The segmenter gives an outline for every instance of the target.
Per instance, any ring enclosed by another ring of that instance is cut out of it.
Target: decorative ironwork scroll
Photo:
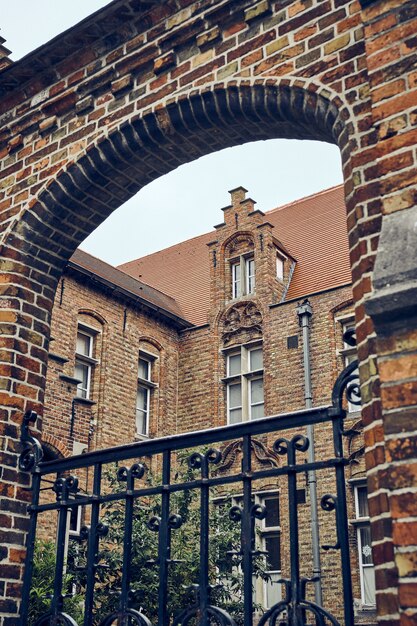
[[[19,466],[22,471],[32,471],[42,459],[43,455],[41,444],[36,438],[31,435],[29,428],[29,424],[35,424],[38,417],[36,411],[29,410],[24,414],[21,429],[21,437],[20,439],[24,449],[21,452],[19,460]]]

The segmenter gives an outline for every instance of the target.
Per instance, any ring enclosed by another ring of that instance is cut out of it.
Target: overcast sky
[[[258,202],[257,208],[265,211],[298,198],[306,196],[342,182],[342,177],[339,152],[335,146],[311,141],[269,140],[271,141],[250,143],[206,156],[181,167],[151,183],[118,210],[81,245],[83,249],[113,264],[118,264],[147,254],[208,231],[222,220],[221,208],[229,203],[228,190],[241,185],[247,188],[251,197]],[[17,60],[100,8],[109,4],[108,0],[16,0],[12,3],[3,2],[0,33],[6,41],[5,45],[12,51],[11,59]]]

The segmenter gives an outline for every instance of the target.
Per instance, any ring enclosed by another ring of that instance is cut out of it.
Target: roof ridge
[[[279,211],[299,203],[309,199],[312,199],[328,193],[337,189],[343,187],[343,183],[340,183],[324,190],[305,196],[289,202],[285,204],[266,211],[266,215]]]
[[[127,266],[133,263],[147,259],[155,255],[159,255],[184,244],[188,244],[193,241],[207,236],[211,234],[215,234],[216,230],[212,230],[190,238],[156,251],[143,256],[141,256],[116,266],[119,269]],[[315,198],[339,188],[343,186],[343,182],[324,190],[297,199],[278,207],[266,211],[264,215],[269,215],[274,212],[284,209],[309,199]]]

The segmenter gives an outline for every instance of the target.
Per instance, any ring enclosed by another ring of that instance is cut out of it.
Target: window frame
[[[246,296],[255,294],[256,286],[256,265],[253,252],[248,254],[243,254],[236,258],[229,260],[231,271],[231,292],[233,300]],[[239,277],[237,277],[237,271],[239,268]],[[253,270],[251,270],[251,265],[253,262]]]
[[[353,489],[354,509],[355,518],[351,520],[351,522],[355,529],[357,542],[357,552],[359,573],[361,600],[361,608],[370,610],[375,608],[376,604],[375,591],[375,581],[374,584],[373,602],[366,601],[365,577],[364,570],[372,568],[375,577],[375,563],[363,563],[363,559],[361,530],[365,528],[370,530],[370,520],[369,511],[367,515],[360,515],[359,504],[359,490],[363,488],[368,496],[366,480],[365,478],[361,478],[350,482]],[[370,555],[372,557],[372,551]]]
[[[135,436],[149,438],[151,412],[152,390],[159,386],[152,379],[154,372],[154,364],[158,357],[157,356],[140,348],[138,356],[138,367],[137,384],[135,410]],[[148,378],[139,377],[139,364],[141,360],[147,362],[148,366]],[[144,390],[145,394],[145,399],[146,409],[139,408],[138,401],[139,390]],[[138,426],[138,418],[139,414],[144,417],[145,427],[142,432],[139,431]]]
[[[266,526],[266,517],[261,520],[260,529],[261,550],[267,553],[266,546],[266,539],[274,537],[279,539],[279,551],[280,569],[276,570],[268,569],[264,571],[276,580],[267,581],[263,581],[263,598],[264,608],[267,609],[271,608],[268,604],[268,585],[272,588],[271,583],[276,583],[281,577],[282,568],[281,555],[281,536],[280,511],[280,496],[279,491],[268,491],[264,492],[259,492],[255,494],[255,501],[266,507],[265,501],[269,499],[272,500],[277,498],[278,504],[278,525],[272,526]],[[279,584],[279,596],[278,601],[282,600],[282,588]]]
[[[283,282],[284,280],[284,274],[285,266],[284,268],[285,259],[277,250],[276,255],[275,276],[278,281]],[[278,271],[278,266],[280,269],[280,271]]]
[[[88,326],[82,323],[78,323],[77,326],[74,368],[74,377],[79,380],[81,379],[77,377],[77,365],[86,369],[87,374],[85,387],[80,387],[84,382],[83,377],[77,387],[76,394],[78,398],[86,400],[91,400],[94,367],[100,362],[93,356],[96,348],[96,338],[100,331],[94,328]],[[84,337],[88,337],[88,355],[77,351],[78,335],[83,335]]]
[[[264,380],[263,356],[263,346],[261,342],[257,341],[252,343],[233,347],[224,351],[226,360],[226,377],[222,379],[226,386],[226,410],[227,424],[232,424],[255,420],[265,416],[264,410],[262,417],[253,417],[253,407],[262,405],[264,407],[264,388],[262,394],[263,398],[261,402],[252,403],[252,382],[258,380]],[[231,388],[236,385],[240,384],[241,392],[241,401],[240,405],[230,406]],[[261,349],[262,359],[262,368],[251,369],[251,352]],[[231,374],[230,362],[230,358],[240,354],[240,372]],[[241,419],[238,421],[231,421],[231,412],[237,409],[241,409]]]

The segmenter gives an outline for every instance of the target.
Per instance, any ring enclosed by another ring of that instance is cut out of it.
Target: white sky
[[[257,207],[265,211],[290,201],[319,191],[342,182],[342,177],[339,152],[337,147],[319,142],[287,140],[272,140],[265,142],[250,143],[203,157],[177,169],[147,186],[110,216],[80,247],[114,265],[145,255],[207,231],[222,220],[221,208],[229,203],[230,198],[227,191],[241,185],[248,189],[248,195],[258,202]],[[17,60],[90,14],[108,4],[108,0],[16,0],[12,3],[3,2],[0,33],[6,41],[4,45],[14,52],[10,58]]]

